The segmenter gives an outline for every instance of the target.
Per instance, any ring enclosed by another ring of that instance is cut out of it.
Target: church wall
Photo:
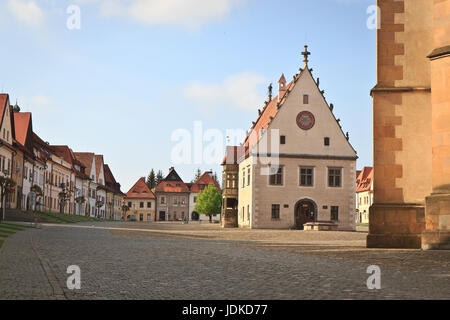
[[[370,228],[368,240],[368,247],[395,247],[420,248],[420,235],[425,226],[425,198],[431,191],[431,100],[430,63],[427,56],[432,50],[433,1],[425,0],[382,0],[376,1],[381,10],[381,28],[377,34],[377,84],[372,93],[374,104],[374,203],[370,211]]]

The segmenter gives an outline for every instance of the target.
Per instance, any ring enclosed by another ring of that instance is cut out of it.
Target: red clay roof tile
[[[153,193],[146,184],[145,182],[145,178],[140,178],[136,183],[127,193],[125,199],[137,199],[135,198],[144,199],[155,199],[155,195]]]

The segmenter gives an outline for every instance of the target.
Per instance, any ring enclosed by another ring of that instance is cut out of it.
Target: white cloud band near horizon
[[[15,19],[19,22],[29,26],[35,26],[33,27],[39,26],[43,24],[45,20],[45,13],[34,0],[8,0],[6,6],[9,10]]]
[[[231,107],[247,111],[256,110],[263,105],[264,97],[260,92],[261,86],[267,83],[266,78],[258,74],[251,72],[242,72],[228,77],[221,83],[212,83],[192,82],[187,85],[184,90],[184,97],[196,104],[198,109],[207,113],[212,113],[219,108],[229,108]]]
[[[179,25],[192,29],[196,29],[208,23],[223,21],[231,12],[235,8],[244,4],[250,0],[150,0],[76,0],[80,5],[87,4],[95,4],[99,6],[100,15],[104,17],[114,17],[123,18],[146,25]]]

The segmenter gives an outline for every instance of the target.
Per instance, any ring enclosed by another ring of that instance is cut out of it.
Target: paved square
[[[74,225],[45,225],[41,228],[18,233],[8,238],[0,252],[0,299],[187,299],[191,300],[206,299],[450,299],[450,251],[390,250],[368,250],[364,248],[366,233],[316,232],[266,230],[222,230],[216,225],[162,223],[154,224],[122,223],[91,223]],[[368,290],[366,284],[369,275],[365,271],[369,265],[381,266],[382,289],[377,291]],[[67,266],[76,265],[81,268],[81,290],[67,290]]]

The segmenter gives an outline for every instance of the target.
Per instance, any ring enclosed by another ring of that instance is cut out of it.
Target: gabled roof
[[[125,198],[129,198],[150,199],[155,199],[155,195],[153,193],[146,184],[145,182],[145,178],[140,178],[136,183],[127,193]]]
[[[96,172],[96,176],[97,182],[99,179],[101,170],[103,163],[104,165],[104,160],[103,155],[95,155],[95,160]]]
[[[300,73],[293,76],[293,81],[286,85],[284,90],[280,92],[278,96],[265,103],[265,107],[259,113],[258,119],[254,122],[250,132],[242,146],[245,148],[245,157],[248,157],[252,149],[260,140],[265,130],[267,130],[273,119],[277,116],[278,112],[283,106],[300,78],[306,74],[312,77],[312,69],[309,69],[307,64],[308,60],[306,59],[305,67],[300,69]],[[325,98],[322,90],[320,90],[318,82],[313,79],[313,81],[328,107],[329,107],[328,103]],[[334,115],[332,111],[331,112],[333,117],[338,124],[341,132],[344,137],[346,137],[340,125]],[[285,82],[284,73],[278,82]],[[349,145],[356,154],[356,152],[348,140]],[[243,157],[237,161],[242,161]]]
[[[180,193],[187,193],[189,192],[189,188],[182,180],[174,168],[171,168],[167,177],[159,184],[158,185],[155,190],[157,192]]]
[[[5,112],[7,107],[9,108],[10,112],[11,129],[11,133],[12,143],[10,144],[4,141],[3,144],[12,147],[15,137],[15,128],[14,121],[13,110],[9,103],[9,95],[7,94],[0,94],[0,126],[3,124]]]
[[[106,184],[107,189],[113,192],[118,193],[122,193],[120,189],[120,184],[116,181],[112,172],[109,166],[110,165],[104,164],[105,186]]]
[[[257,143],[258,143],[262,136],[262,131],[267,129],[271,122],[287,99],[287,97],[294,87],[297,80],[299,79],[300,75],[296,75],[295,80],[291,82],[286,86],[286,90],[280,98],[277,96],[269,102],[266,105],[263,109],[257,120],[253,125],[250,133],[246,139],[244,143],[245,151],[247,157],[250,149]]]
[[[190,188],[190,192],[198,193],[202,191],[208,186],[212,184],[213,185],[221,192],[221,189],[217,182],[213,179],[212,175],[212,172],[205,172]]]
[[[9,100],[9,95],[7,94],[0,94],[0,125],[2,124],[3,120],[3,119],[5,108]]]
[[[43,161],[44,161],[48,158],[50,151],[50,146],[45,142],[33,131],[32,134],[32,140],[33,148],[37,149],[38,151],[38,158]]]
[[[76,159],[78,160],[85,166],[86,170],[86,174],[90,177],[94,155],[94,153],[83,153],[75,152],[74,154]]]
[[[368,191],[372,190],[373,182],[374,171],[372,167],[364,167],[361,171],[356,181],[357,182],[357,186],[356,193]]]
[[[117,183],[110,169],[108,164],[105,164],[104,167],[105,182],[108,183],[116,184]]]
[[[61,158],[72,166],[73,166],[73,162],[72,155],[68,146],[63,145],[61,146],[50,146],[51,149],[54,154]]]
[[[14,112],[14,122],[15,126],[14,127],[16,140],[23,146],[28,148],[31,145],[32,141],[27,141],[29,138],[32,130],[31,125],[31,113],[28,113]]]

